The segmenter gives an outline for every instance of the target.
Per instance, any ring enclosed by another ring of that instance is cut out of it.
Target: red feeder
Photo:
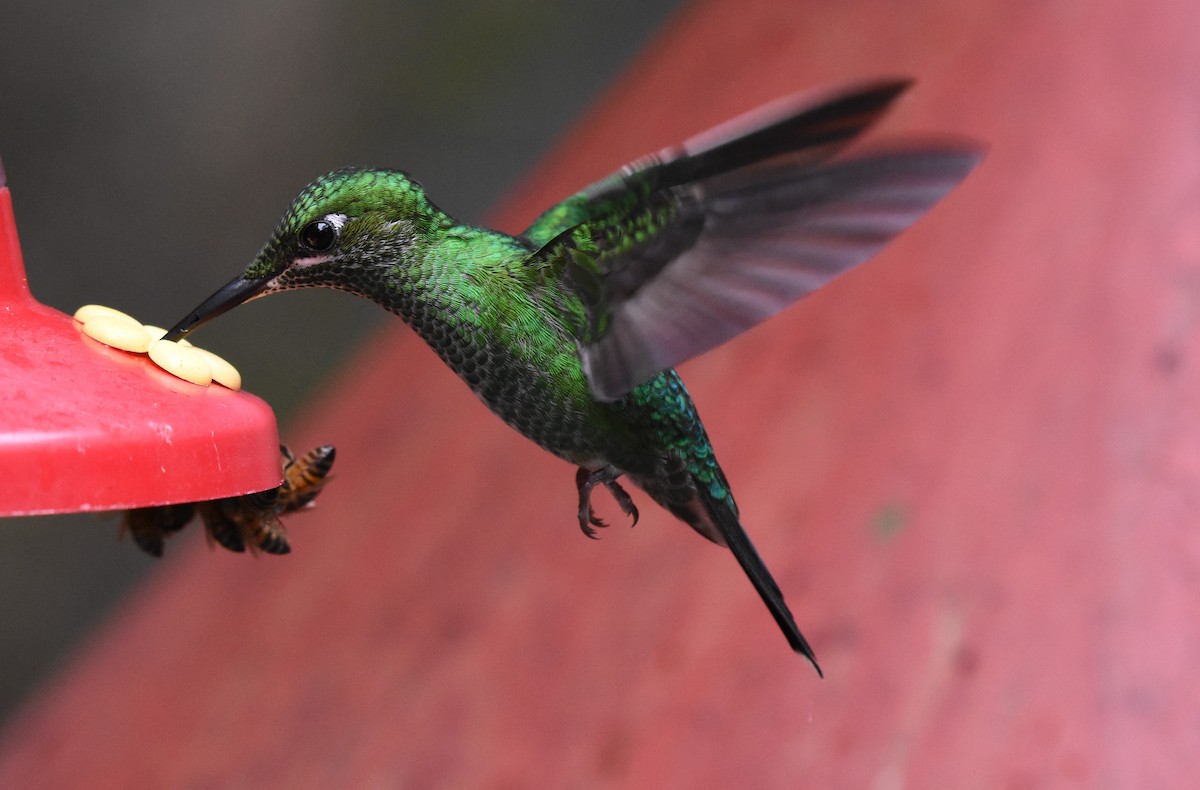
[[[143,356],[112,349],[83,335],[75,319],[35,301],[28,287],[8,190],[0,165],[0,403],[0,516],[120,509],[227,497],[270,488],[280,484],[277,428],[271,408],[259,398],[219,386],[201,387],[172,377]]]

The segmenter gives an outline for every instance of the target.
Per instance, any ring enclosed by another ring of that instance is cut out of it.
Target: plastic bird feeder
[[[0,516],[130,508],[220,498],[271,488],[281,482],[275,417],[268,404],[251,395],[217,386],[201,387],[172,377],[144,357],[110,348],[84,335],[72,317],[38,303],[29,292],[10,199],[0,164],[0,481]]]

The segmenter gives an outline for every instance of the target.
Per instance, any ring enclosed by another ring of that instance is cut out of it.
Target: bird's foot
[[[590,503],[591,490],[597,485],[602,483],[607,487],[622,510],[628,516],[632,516],[634,526],[638,520],[638,511],[630,496],[616,481],[619,473],[611,467],[606,467],[593,471],[581,467],[577,470],[576,481],[579,494],[579,507],[578,516],[581,529],[588,538],[597,539],[596,531],[593,527],[608,527],[607,523],[596,515]]]
[[[588,538],[597,539],[596,531],[593,526],[604,527],[608,525],[596,515],[590,503],[590,496],[592,488],[597,484],[605,480],[604,469],[593,472],[581,467],[577,470],[576,481],[579,497],[579,504],[578,517],[581,530]]]

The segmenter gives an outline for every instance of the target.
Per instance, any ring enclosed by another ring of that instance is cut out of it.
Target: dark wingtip
[[[896,76],[898,77],[887,78],[880,81],[882,85],[889,86],[893,95],[898,95],[912,87],[915,82],[915,78],[904,76]]]
[[[915,79],[908,77],[884,77],[834,87],[825,97],[825,102],[828,109],[835,109],[839,112],[847,112],[850,107],[868,115],[864,125],[868,125],[902,94],[913,86]]]
[[[793,94],[761,106],[685,141],[681,149],[669,149],[659,154],[663,163],[654,170],[662,185],[671,185],[709,178],[782,155],[804,156],[811,164],[828,159],[877,122],[898,96],[914,83],[908,77],[887,77],[848,83]]]
[[[832,99],[839,95],[861,99],[872,98],[882,105],[889,103],[913,86],[915,79],[907,76],[894,76],[869,79],[864,81],[837,86],[828,98]]]

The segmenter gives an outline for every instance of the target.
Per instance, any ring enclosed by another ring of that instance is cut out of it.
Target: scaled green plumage
[[[882,81],[828,94],[819,100],[782,102],[636,162],[545,211],[518,237],[458,223],[431,203],[417,182],[398,170],[344,169],[318,179],[295,198],[271,239],[243,274],[209,298],[167,335],[176,338],[249,298],[299,287],[332,287],[367,297],[403,318],[498,416],[543,447],[578,466],[579,525],[590,536],[601,523],[589,507],[592,487],[605,485],[636,523],[637,508],[617,480],[623,475],[708,539],[730,548],[795,650],[817,663],[773,579],[739,523],[737,506],[690,396],[672,366],[735,336],[866,258],[918,217],[967,174],[979,156],[970,146],[909,146],[844,157],[835,155],[874,121],[907,85],[905,81]]]

